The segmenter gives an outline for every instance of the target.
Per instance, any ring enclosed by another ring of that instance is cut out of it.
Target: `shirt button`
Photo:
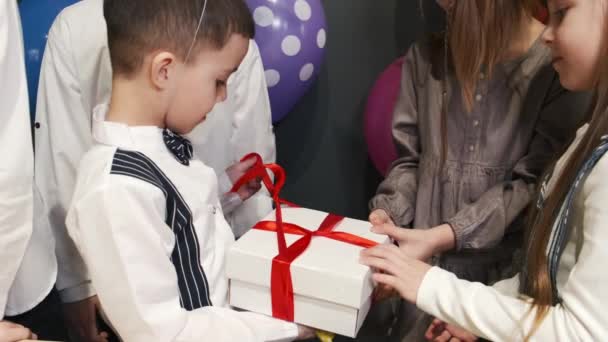
[[[478,120],[474,120],[473,122],[473,126],[476,127],[479,125],[479,121]]]
[[[483,96],[481,94],[477,94],[476,97],[476,101],[479,102],[482,100]]]
[[[472,152],[476,149],[475,148],[474,145],[470,145],[469,147],[469,151]]]

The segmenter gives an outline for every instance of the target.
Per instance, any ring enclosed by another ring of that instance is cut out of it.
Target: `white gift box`
[[[359,263],[361,247],[344,242],[318,236],[313,238],[307,250],[291,263],[291,272],[294,294],[294,321],[303,325],[355,338],[369,310],[374,286],[372,281],[370,268]],[[270,285],[272,260],[278,254],[277,237],[276,232],[252,229],[233,245],[228,254],[227,261],[227,274],[230,281],[230,306],[271,316],[272,311]],[[302,208],[282,208],[283,222],[295,224],[310,230],[317,230],[328,214],[323,212]],[[370,231],[370,222],[345,218],[332,231],[346,232],[381,244],[390,242],[387,236],[375,234]],[[288,246],[303,236],[285,233],[286,241]],[[276,221],[274,212],[262,221]]]

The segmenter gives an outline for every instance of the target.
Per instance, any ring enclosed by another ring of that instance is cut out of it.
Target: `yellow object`
[[[317,338],[322,342],[333,342],[334,336],[335,338],[335,334],[329,332],[318,330],[317,329],[316,334]]]

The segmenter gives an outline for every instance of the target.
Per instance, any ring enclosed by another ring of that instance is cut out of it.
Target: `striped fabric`
[[[175,186],[156,164],[150,159],[140,152],[128,151],[118,149],[114,156],[111,174],[133,177],[151,184],[162,190],[166,199],[166,224],[174,232],[176,243],[171,258],[177,274],[180,294],[180,303],[183,308],[189,311],[199,308],[212,305],[209,293],[209,285],[200,261],[200,247],[193,223],[192,214],[187,204]]]
[[[569,190],[565,198],[555,223],[552,231],[548,248],[548,261],[549,275],[552,283],[554,304],[562,302],[557,289],[557,277],[559,264],[564,250],[567,244],[568,238],[567,234],[570,215],[576,195],[577,195],[584,181],[604,154],[608,151],[608,136],[603,136],[601,142],[588,159],[583,164],[577,174],[574,183]],[[544,205],[547,194],[547,185],[551,177],[550,173],[543,181],[539,198],[536,205],[540,211]],[[527,280],[527,271],[524,267],[522,271],[522,283],[521,290],[526,288],[525,283]]]
[[[574,182],[565,198],[560,214],[557,219],[557,223],[550,242],[548,256],[549,272],[553,287],[554,297],[560,301],[557,289],[557,276],[559,263],[567,241],[567,227],[574,200],[583,182],[590,173],[599,160],[608,150],[608,140],[604,136],[602,141],[582,166],[577,175]]]

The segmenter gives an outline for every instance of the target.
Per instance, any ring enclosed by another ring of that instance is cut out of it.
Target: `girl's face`
[[[606,0],[549,0],[548,4],[550,15],[550,20],[543,37],[546,44],[551,48],[553,56],[553,66],[559,75],[561,83],[565,88],[575,91],[590,90],[595,86],[598,64],[601,54],[606,14]]]

